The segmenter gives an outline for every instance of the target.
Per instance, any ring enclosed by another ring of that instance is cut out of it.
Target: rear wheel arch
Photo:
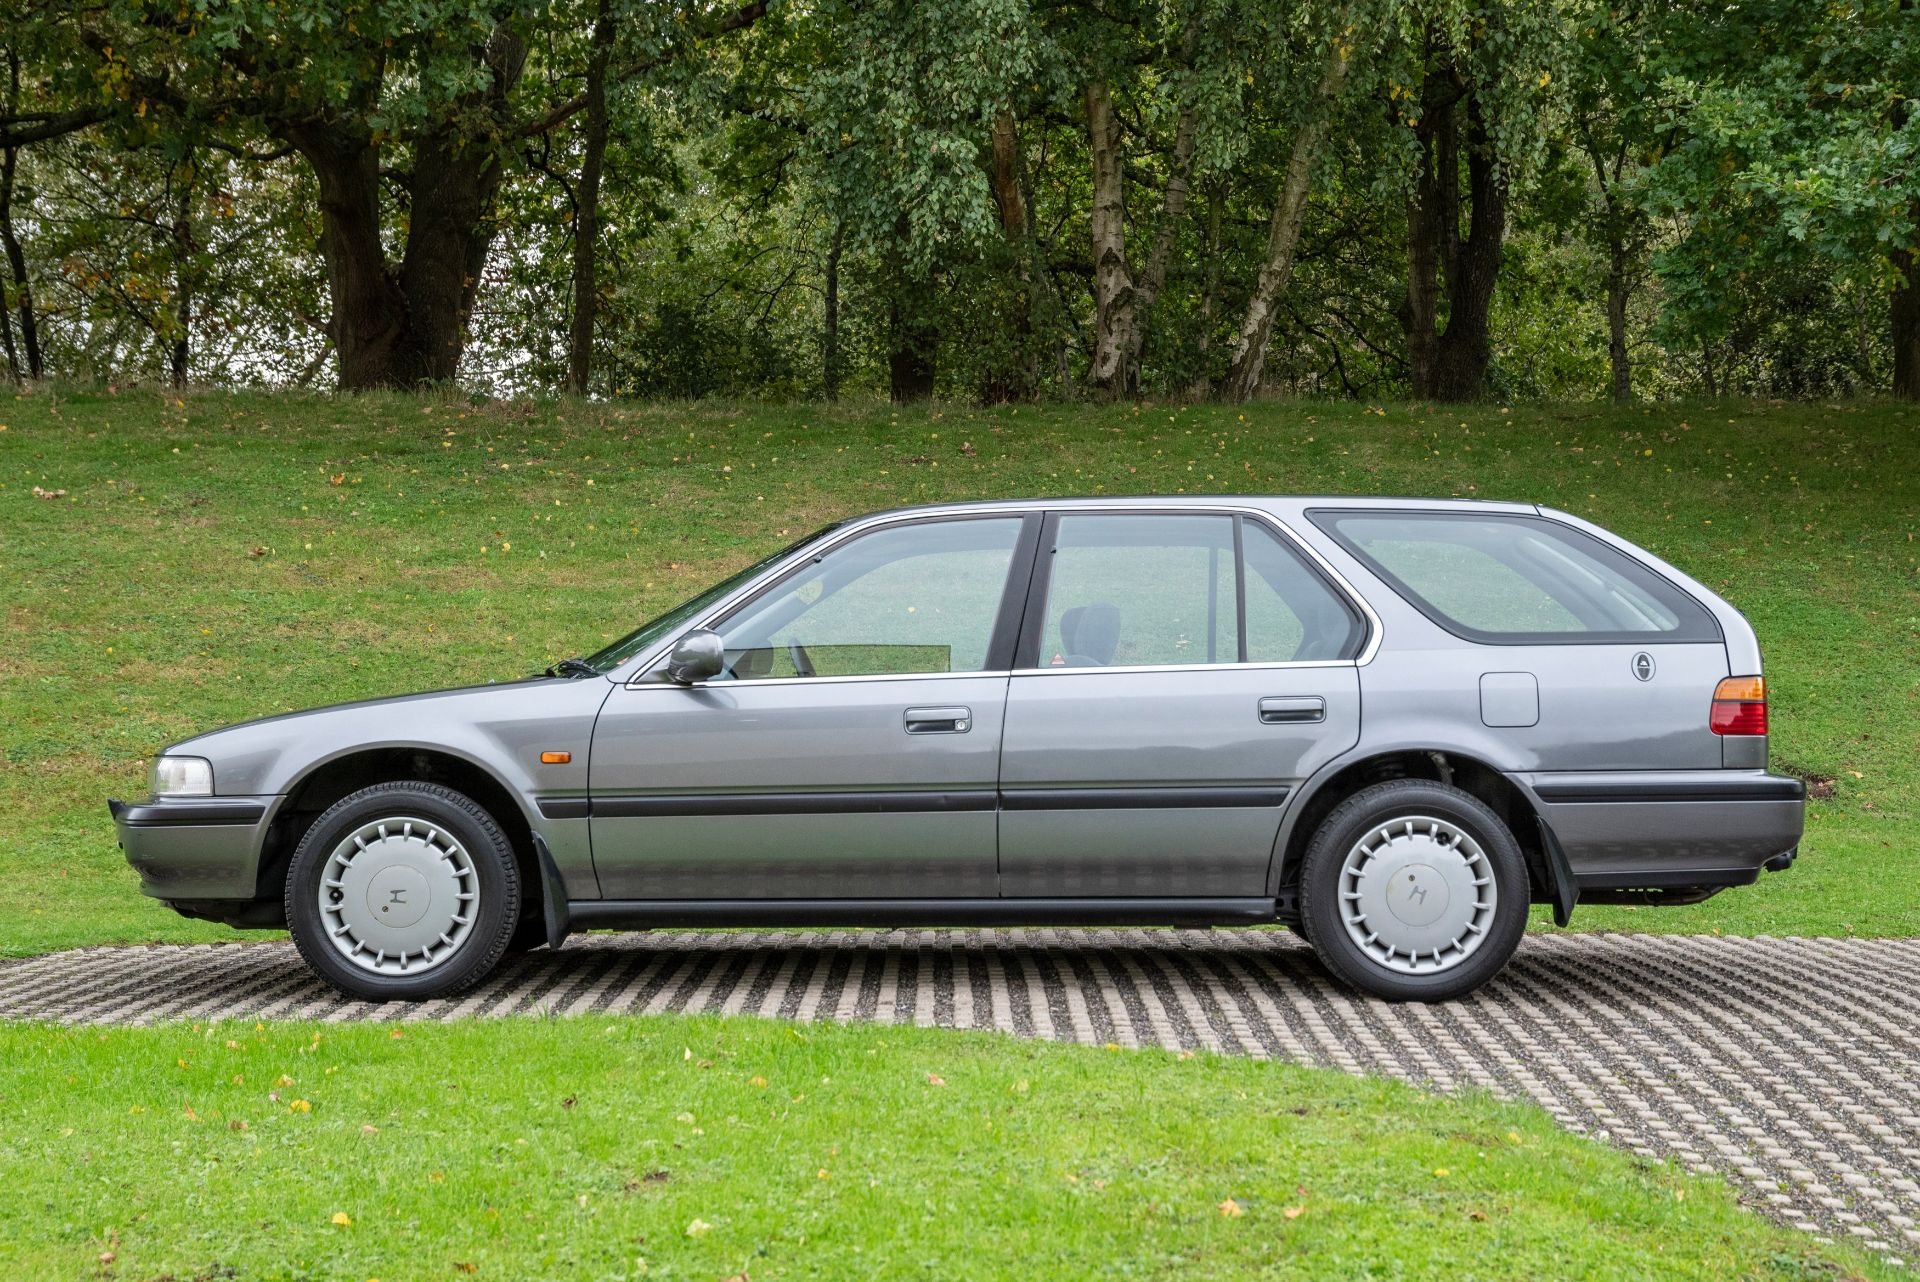
[[[281,899],[293,852],[315,820],[338,801],[364,788],[383,783],[413,781],[438,784],[461,793],[486,810],[511,843],[519,876],[522,922],[539,920],[542,913],[542,884],[530,817],[515,793],[488,768],[467,757],[441,748],[422,745],[392,745],[352,751],[314,766],[294,783],[273,819],[257,873],[256,898],[277,902]]]
[[[1273,889],[1285,903],[1293,901],[1306,848],[1329,814],[1347,798],[1373,784],[1396,779],[1423,779],[1452,784],[1486,804],[1509,830],[1528,864],[1533,902],[1546,902],[1547,880],[1536,812],[1530,799],[1499,770],[1478,756],[1444,747],[1418,748],[1408,747],[1374,752],[1342,763],[1324,775],[1301,786],[1303,793],[1290,808],[1278,839]]]

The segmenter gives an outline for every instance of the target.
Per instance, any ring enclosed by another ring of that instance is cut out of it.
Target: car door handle
[[[1258,714],[1260,722],[1268,724],[1313,723],[1324,722],[1326,713],[1325,700],[1318,696],[1298,696],[1294,697],[1265,697],[1258,700]]]
[[[965,733],[970,729],[972,719],[970,709],[966,707],[955,706],[949,707],[911,708],[905,711],[905,729],[908,734]]]

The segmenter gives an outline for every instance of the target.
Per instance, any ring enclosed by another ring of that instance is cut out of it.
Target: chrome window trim
[[[682,630],[709,627],[807,559],[824,555],[843,543],[887,526],[926,521],[931,518],[1023,517],[1034,513],[1151,515],[1162,514],[1238,515],[1258,521],[1305,557],[1360,613],[1369,635],[1355,659],[1248,663],[1235,662],[1171,665],[1134,665],[1078,668],[1052,667],[956,672],[773,678],[742,682],[699,683],[697,688],[647,680],[670,652],[677,636],[626,665],[632,675],[611,678],[627,689],[666,689],[752,687],[784,685],[1066,674],[1364,667],[1378,654],[1385,628],[1371,604],[1329,560],[1280,518],[1266,509],[1241,505],[1191,504],[1157,497],[1130,504],[1081,504],[1061,507],[1057,501],[912,509],[854,519],[821,544],[804,547],[775,565]]]
[[[1357,666],[1357,660],[1317,660],[1313,661],[1290,661],[1189,663],[1156,665],[1050,666],[1014,669],[1006,675],[1016,677],[1027,676],[1162,673],[1170,672],[1348,668]]]

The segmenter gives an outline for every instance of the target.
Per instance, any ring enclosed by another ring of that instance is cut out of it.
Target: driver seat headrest
[[[1111,663],[1117,651],[1120,628],[1120,612],[1117,606],[1106,602],[1095,602],[1070,608],[1062,613],[1060,624],[1061,637],[1069,664],[1088,663],[1104,666]]]

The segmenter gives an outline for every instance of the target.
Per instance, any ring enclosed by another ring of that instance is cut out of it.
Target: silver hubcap
[[[1458,966],[1480,947],[1492,925],[1498,898],[1491,862],[1476,841],[1459,826],[1437,817],[1402,816],[1370,829],[1349,851],[1342,866],[1339,884],[1340,909],[1347,934],[1372,960],[1391,971],[1412,975],[1434,974]]]
[[[353,965],[376,974],[411,975],[431,970],[453,955],[471,932],[478,908],[478,881],[471,857],[462,845],[440,825],[417,817],[397,816],[367,822],[337,844],[325,865],[318,893],[320,915],[331,944]]]

